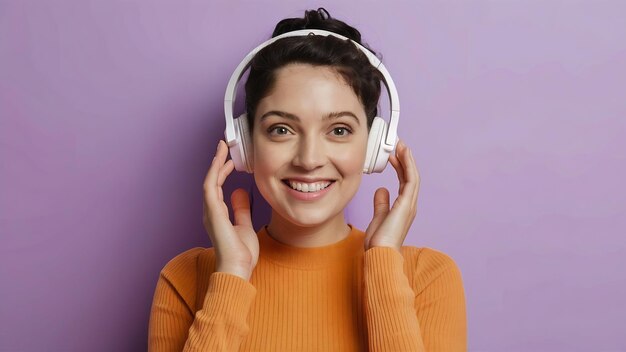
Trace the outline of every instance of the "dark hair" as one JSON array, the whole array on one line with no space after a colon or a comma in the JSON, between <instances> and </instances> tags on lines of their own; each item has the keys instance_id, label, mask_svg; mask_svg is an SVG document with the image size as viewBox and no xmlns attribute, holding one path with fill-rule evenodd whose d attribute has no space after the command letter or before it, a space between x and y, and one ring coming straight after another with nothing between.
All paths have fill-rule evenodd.
<instances>
[{"instance_id":1,"label":"dark hair","mask_svg":"<svg viewBox=\"0 0 626 352\"><path fill-rule=\"evenodd\" d=\"M280 39L260 50L251 61L249 75L245 85L246 98L245 102L250 130L252 130L256 109L260 100L269 95L275 83L275 70L292 63L304 63L316 66L328 66L337 71L352 88L362 104L366 113L368 129L377 113L377 104L380 96L382 75L369 61L366 55L349 40L345 40L332 36L311 35L288 37ZM280 21L275 27L272 37L288 32L301 29L320 29L330 31L344 36L362 45L376 55L374 51L361 42L361 35L358 30L337 19L331 18L329 13L323 7L316 10L306 10L303 18L287 18Z\"/></svg>"}]
</instances>

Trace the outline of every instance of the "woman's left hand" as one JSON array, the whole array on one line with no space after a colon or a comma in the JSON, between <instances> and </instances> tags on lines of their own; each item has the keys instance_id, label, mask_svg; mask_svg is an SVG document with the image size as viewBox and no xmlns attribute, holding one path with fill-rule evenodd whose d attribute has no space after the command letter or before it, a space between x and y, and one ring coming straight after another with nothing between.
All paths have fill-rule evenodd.
<instances>
[{"instance_id":1,"label":"woman's left hand","mask_svg":"<svg viewBox=\"0 0 626 352\"><path fill-rule=\"evenodd\" d=\"M412 153L406 144L400 140L397 145L394 155L390 155L389 161L396 171L399 182L398 196L390 210L389 191L383 187L376 190L374 197L374 216L366 230L365 250L374 247L390 247L400 251L409 229L416 215L420 178Z\"/></svg>"}]
</instances>

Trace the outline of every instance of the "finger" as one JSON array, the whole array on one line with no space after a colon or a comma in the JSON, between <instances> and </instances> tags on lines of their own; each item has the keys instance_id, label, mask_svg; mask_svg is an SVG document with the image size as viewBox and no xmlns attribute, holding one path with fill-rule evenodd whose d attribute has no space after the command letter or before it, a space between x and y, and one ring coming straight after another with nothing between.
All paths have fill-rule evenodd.
<instances>
[{"instance_id":1,"label":"finger","mask_svg":"<svg viewBox=\"0 0 626 352\"><path fill-rule=\"evenodd\" d=\"M419 184L421 180L420 174L416 164L416 162L413 156L412 152L410 152L410 156L411 164L412 164L411 171L414 175L414 178L417 180L418 186L419 189Z\"/></svg>"},{"instance_id":2,"label":"finger","mask_svg":"<svg viewBox=\"0 0 626 352\"><path fill-rule=\"evenodd\" d=\"M225 144L222 140L220 140L217 147L216 154L212 161L208 171L203 185L205 193L205 197L208 199L215 199L214 196L217 196L219 199L219 193L221 190L221 186L222 185L218 186L219 171L222 165L224 164L225 152L224 148Z\"/></svg>"},{"instance_id":3,"label":"finger","mask_svg":"<svg viewBox=\"0 0 626 352\"><path fill-rule=\"evenodd\" d=\"M401 147L397 149L396 157L398 161L402 168L402 174L404 182L409 182L409 176L407 170L409 164L409 160L407 158L410 154L410 150L408 146L404 143L403 142Z\"/></svg>"},{"instance_id":4,"label":"finger","mask_svg":"<svg viewBox=\"0 0 626 352\"><path fill-rule=\"evenodd\" d=\"M415 166L412 160L411 152L408 146L400 141L397 150L395 163L397 163L397 169L398 176L402 181L398 196L392 207L394 208L403 204L404 204L405 210L411 212L417 199L415 190L417 187L416 174L411 172L411 168Z\"/></svg>"},{"instance_id":5,"label":"finger","mask_svg":"<svg viewBox=\"0 0 626 352\"><path fill-rule=\"evenodd\" d=\"M225 164L220 168L218 176L217 185L221 187L224 183L227 176L233 171L234 167L234 162L231 160L227 160Z\"/></svg>"},{"instance_id":6,"label":"finger","mask_svg":"<svg viewBox=\"0 0 626 352\"><path fill-rule=\"evenodd\" d=\"M419 176L411 150L407 147L406 151L402 157L402 161L406 174L406 179L407 201L409 201L410 211L411 216L414 216L416 212L416 207L417 199L419 188Z\"/></svg>"},{"instance_id":7,"label":"finger","mask_svg":"<svg viewBox=\"0 0 626 352\"><path fill-rule=\"evenodd\" d=\"M416 173L412 172L415 167L415 165L410 148L405 144L398 153L398 155L396 156L404 171L403 174L405 182L410 182L416 180Z\"/></svg>"},{"instance_id":8,"label":"finger","mask_svg":"<svg viewBox=\"0 0 626 352\"><path fill-rule=\"evenodd\" d=\"M415 182L419 181L419 175L417 172L415 161L413 157L412 152L407 146L403 154L400 158L404 168L405 172L405 179L409 182Z\"/></svg>"},{"instance_id":9,"label":"finger","mask_svg":"<svg viewBox=\"0 0 626 352\"><path fill-rule=\"evenodd\" d=\"M220 166L224 164L228 155L228 148L224 140L219 140L218 145L216 152L216 156L218 163Z\"/></svg>"},{"instance_id":10,"label":"finger","mask_svg":"<svg viewBox=\"0 0 626 352\"><path fill-rule=\"evenodd\" d=\"M216 154L212 160L204 181L205 190L211 186L216 184L216 181L215 183L217 177L216 172L216 168L219 169L218 163L217 160L217 155L221 145L221 139L217 146Z\"/></svg>"},{"instance_id":11,"label":"finger","mask_svg":"<svg viewBox=\"0 0 626 352\"><path fill-rule=\"evenodd\" d=\"M390 155L390 161L396 172L397 177L399 182L398 195L403 194L405 189L405 185L407 181L406 176L405 166L400 161L399 157L405 153L407 148L405 144L401 141L400 141L396 150L396 155Z\"/></svg>"},{"instance_id":12,"label":"finger","mask_svg":"<svg viewBox=\"0 0 626 352\"><path fill-rule=\"evenodd\" d=\"M248 192L241 188L237 188L231 195L231 204L233 209L234 215L235 225L252 226L249 197Z\"/></svg>"},{"instance_id":13,"label":"finger","mask_svg":"<svg viewBox=\"0 0 626 352\"><path fill-rule=\"evenodd\" d=\"M365 246L369 248L369 241L371 237L385 219L389 211L389 193L387 189L383 187L377 189L374 195L374 214L372 220L368 226L366 230L367 235L365 241Z\"/></svg>"},{"instance_id":14,"label":"finger","mask_svg":"<svg viewBox=\"0 0 626 352\"><path fill-rule=\"evenodd\" d=\"M399 161L397 156L395 155L390 155L389 157L389 161L392 165L396 171L396 174L398 178L399 183L404 183L404 172L397 172L402 169L402 166Z\"/></svg>"},{"instance_id":15,"label":"finger","mask_svg":"<svg viewBox=\"0 0 626 352\"><path fill-rule=\"evenodd\" d=\"M413 203L416 204L419 191L420 183L420 176L415 161L413 157L412 152L409 151L409 157L410 165L408 169L409 177L414 180L415 186L414 185L413 196Z\"/></svg>"},{"instance_id":16,"label":"finger","mask_svg":"<svg viewBox=\"0 0 626 352\"><path fill-rule=\"evenodd\" d=\"M407 170L407 176L409 176L409 172L416 170L415 160L414 160L411 149L407 146L409 145L404 144L404 148L406 149L403 158L402 158ZM417 173L412 173L411 176L417 176Z\"/></svg>"},{"instance_id":17,"label":"finger","mask_svg":"<svg viewBox=\"0 0 626 352\"><path fill-rule=\"evenodd\" d=\"M374 218L386 215L389 211L389 193L387 189L383 187L376 189L374 197Z\"/></svg>"},{"instance_id":18,"label":"finger","mask_svg":"<svg viewBox=\"0 0 626 352\"><path fill-rule=\"evenodd\" d=\"M405 182L403 174L402 166L395 155L390 155L389 160L395 170L398 181L399 186L398 190L398 194L401 194L404 188L404 184Z\"/></svg>"},{"instance_id":19,"label":"finger","mask_svg":"<svg viewBox=\"0 0 626 352\"><path fill-rule=\"evenodd\" d=\"M217 187L217 192L219 197L218 197L221 202L223 202L223 191L222 187L224 183L227 176L233 171L234 167L234 163L232 160L228 160L220 169L218 174Z\"/></svg>"}]
</instances>

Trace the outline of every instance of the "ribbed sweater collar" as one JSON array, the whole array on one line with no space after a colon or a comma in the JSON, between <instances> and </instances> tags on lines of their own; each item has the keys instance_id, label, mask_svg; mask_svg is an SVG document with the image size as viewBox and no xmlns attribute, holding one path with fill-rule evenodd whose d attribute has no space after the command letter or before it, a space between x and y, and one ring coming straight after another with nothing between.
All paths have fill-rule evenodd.
<instances>
[{"instance_id":1,"label":"ribbed sweater collar","mask_svg":"<svg viewBox=\"0 0 626 352\"><path fill-rule=\"evenodd\" d=\"M352 258L363 251L365 234L349 223L351 230L347 237L340 241L329 245L318 247L295 247L279 242L270 236L265 225L257 232L258 236L260 248L260 257L268 260L280 265L300 269L312 269L336 266L341 262L351 261Z\"/></svg>"}]
</instances>

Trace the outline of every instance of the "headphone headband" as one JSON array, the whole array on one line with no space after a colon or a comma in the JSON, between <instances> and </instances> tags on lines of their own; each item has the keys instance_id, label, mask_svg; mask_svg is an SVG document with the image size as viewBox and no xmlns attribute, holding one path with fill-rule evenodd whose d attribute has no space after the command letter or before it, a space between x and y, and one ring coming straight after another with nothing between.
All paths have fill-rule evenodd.
<instances>
[{"instance_id":1,"label":"headphone headband","mask_svg":"<svg viewBox=\"0 0 626 352\"><path fill-rule=\"evenodd\" d=\"M344 40L348 39L360 49L368 58L371 64L379 70L384 78L383 82L387 90L390 101L390 106L391 112L388 130L383 142L385 149L390 152L394 149L397 138L397 129L400 109L398 96L396 88L392 78L383 64L373 53L363 46L356 42L346 37L336 33L324 30L316 29L304 29L287 32L272 38L259 45L250 52L241 62L237 67L231 76L226 89L224 101L224 109L226 120L226 127L225 131L226 143L231 147L236 143L237 137L235 130L233 113L236 95L236 91L237 85L243 74L249 67L252 59L256 53L265 47L280 39L293 36L320 35L326 36L331 35Z\"/></svg>"}]
</instances>

